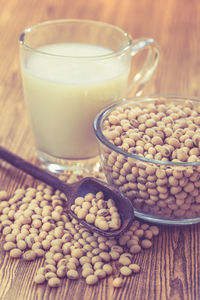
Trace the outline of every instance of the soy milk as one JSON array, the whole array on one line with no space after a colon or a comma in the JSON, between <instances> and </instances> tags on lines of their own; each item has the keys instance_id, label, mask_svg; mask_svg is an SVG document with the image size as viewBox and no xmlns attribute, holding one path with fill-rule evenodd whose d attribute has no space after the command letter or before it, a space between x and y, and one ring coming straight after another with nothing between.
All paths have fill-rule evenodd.
<instances>
[{"instance_id":1,"label":"soy milk","mask_svg":"<svg viewBox=\"0 0 200 300\"><path fill-rule=\"evenodd\" d=\"M97 56L111 53L110 49L84 44L64 44L51 44L37 49L43 53L35 54L28 59L25 66L22 69L22 73L25 99L36 143L37 148L41 151L59 158L76 159L90 158L98 154L96 138L93 131L93 120L96 114L106 106L116 101L121 97L125 95L127 84L129 70L126 63L122 63L120 59L113 57L106 60L91 59L91 56ZM67 56L65 62L61 62L58 55L62 55ZM52 53L54 57L46 55L44 59L44 52ZM88 57L87 61L82 59L80 57Z\"/></svg>"}]
</instances>

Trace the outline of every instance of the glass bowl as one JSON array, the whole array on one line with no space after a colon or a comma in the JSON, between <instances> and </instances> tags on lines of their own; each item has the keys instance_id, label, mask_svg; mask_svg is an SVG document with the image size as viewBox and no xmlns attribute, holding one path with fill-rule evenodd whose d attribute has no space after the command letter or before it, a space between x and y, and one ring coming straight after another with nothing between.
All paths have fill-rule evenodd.
<instances>
[{"instance_id":1,"label":"glass bowl","mask_svg":"<svg viewBox=\"0 0 200 300\"><path fill-rule=\"evenodd\" d=\"M99 143L99 148L102 166L108 183L116 188L126 197L132 201L134 210L134 215L139 218L149 221L162 224L172 224L176 225L193 224L200 222L200 100L175 96L152 96L148 97L137 97L128 99L124 99L100 112L96 117L94 121L94 130Z\"/></svg>"}]
</instances>

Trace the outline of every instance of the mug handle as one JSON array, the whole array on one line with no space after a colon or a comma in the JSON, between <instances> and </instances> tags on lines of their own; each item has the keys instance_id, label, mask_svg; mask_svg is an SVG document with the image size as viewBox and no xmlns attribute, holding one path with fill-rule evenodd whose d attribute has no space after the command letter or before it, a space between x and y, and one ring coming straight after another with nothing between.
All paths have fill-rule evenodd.
<instances>
[{"instance_id":1,"label":"mug handle","mask_svg":"<svg viewBox=\"0 0 200 300\"><path fill-rule=\"evenodd\" d=\"M134 95L139 96L142 92L142 90L145 85L149 80L156 68L158 63L160 54L160 50L158 45L153 39L149 38L142 38L134 40L133 39L133 43L131 55L132 57L134 56L141 51L147 49L148 51L146 59L143 65L141 70L136 74L130 82L128 88L127 94L134 93Z\"/></svg>"}]
</instances>

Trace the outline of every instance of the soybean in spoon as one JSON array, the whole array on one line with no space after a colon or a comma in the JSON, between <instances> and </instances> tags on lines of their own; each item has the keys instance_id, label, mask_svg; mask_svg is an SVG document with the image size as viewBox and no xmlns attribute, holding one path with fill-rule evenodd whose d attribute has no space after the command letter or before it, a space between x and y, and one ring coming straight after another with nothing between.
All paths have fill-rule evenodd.
<instances>
[{"instance_id":1,"label":"soybean in spoon","mask_svg":"<svg viewBox=\"0 0 200 300\"><path fill-rule=\"evenodd\" d=\"M50 186L64 193L67 197L69 206L68 209L69 214L90 230L98 233L107 237L118 236L128 229L131 224L133 220L133 207L131 201L127 198L121 195L116 189L112 188L112 189L105 183L101 181L91 177L87 177L78 182L71 184L67 184L50 174L44 170L37 167L18 156L12 153L6 149L0 146L0 158L6 161L12 165L37 179L44 182ZM85 220L79 219L73 211L69 209L74 202L77 197L84 197L88 193L93 193L95 194L100 191L104 192L105 200L110 198L114 200L115 204L118 209L121 219L121 226L118 230L110 231L106 231L102 230L91 224L86 222Z\"/></svg>"}]
</instances>

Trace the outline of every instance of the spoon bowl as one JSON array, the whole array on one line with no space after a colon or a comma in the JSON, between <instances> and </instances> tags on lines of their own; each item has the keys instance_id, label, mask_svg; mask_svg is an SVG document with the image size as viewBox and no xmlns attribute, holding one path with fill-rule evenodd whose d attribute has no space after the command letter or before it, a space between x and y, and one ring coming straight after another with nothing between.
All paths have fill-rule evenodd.
<instances>
[{"instance_id":1,"label":"spoon bowl","mask_svg":"<svg viewBox=\"0 0 200 300\"><path fill-rule=\"evenodd\" d=\"M105 236L110 237L118 236L128 229L132 222L134 217L132 203L129 199L125 197L114 188L111 189L109 185L95 178L89 177L84 178L77 182L71 184L67 184L60 180L54 176L26 161L20 157L12 153L6 149L0 146L0 158L6 161L12 165L37 179L44 182L49 185L58 190L62 191L66 196L68 200L68 207L67 209L69 214L80 222L80 223L91 231L93 231ZM121 226L118 230L108 231L104 231L89 223L84 220L78 218L76 214L70 209L71 205L74 204L75 199L80 196L82 197L89 193L93 193L95 194L100 191L104 192L105 199L113 199L118 210L121 218Z\"/></svg>"}]
</instances>

